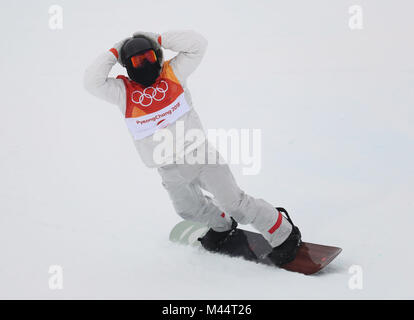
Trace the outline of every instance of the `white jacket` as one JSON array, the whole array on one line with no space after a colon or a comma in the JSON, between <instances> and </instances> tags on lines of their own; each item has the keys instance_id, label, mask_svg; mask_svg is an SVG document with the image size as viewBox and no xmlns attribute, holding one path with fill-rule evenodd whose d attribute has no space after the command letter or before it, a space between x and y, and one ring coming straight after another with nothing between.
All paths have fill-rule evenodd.
<instances>
[{"instance_id":1,"label":"white jacket","mask_svg":"<svg viewBox=\"0 0 414 320\"><path fill-rule=\"evenodd\" d=\"M193 72L200 63L205 53L207 46L207 40L199 34L193 31L171 31L161 34L161 47L167 49L178 52L176 56L170 60L170 64L176 76L184 90L185 98L190 106L190 111L184 114L179 120L184 122L185 132L191 129L198 129L203 130L199 117L193 107L191 95L186 85L188 76ZM117 106L125 117L126 105L126 89L123 81L119 79L108 77L110 71L117 61L117 57L109 51L100 55L86 70L84 77L84 85L87 91L96 96ZM173 161L169 158L163 163L155 163L153 159L153 151L155 147L159 142L154 140L152 135L140 140L134 140L135 145L144 163L149 167L160 167ZM170 125L163 130L169 130L174 137L176 149L173 156L175 159L180 158L197 148L203 141L197 144L191 143L191 141L177 142L176 131L176 123ZM157 39L149 39L154 43L159 46Z\"/></svg>"}]
</instances>

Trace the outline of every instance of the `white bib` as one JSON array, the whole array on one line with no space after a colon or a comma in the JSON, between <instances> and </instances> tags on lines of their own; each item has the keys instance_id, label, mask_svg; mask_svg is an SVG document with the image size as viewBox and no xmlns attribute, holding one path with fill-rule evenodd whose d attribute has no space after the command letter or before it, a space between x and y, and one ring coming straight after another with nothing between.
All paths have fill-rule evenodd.
<instances>
[{"instance_id":1,"label":"white bib","mask_svg":"<svg viewBox=\"0 0 414 320\"><path fill-rule=\"evenodd\" d=\"M164 128L170 124L173 123L191 109L186 100L183 91L171 104L164 108L153 113L133 118L125 118L126 123L128 128L133 136L135 140L139 140L151 135L155 133L159 129Z\"/></svg>"}]
</instances>

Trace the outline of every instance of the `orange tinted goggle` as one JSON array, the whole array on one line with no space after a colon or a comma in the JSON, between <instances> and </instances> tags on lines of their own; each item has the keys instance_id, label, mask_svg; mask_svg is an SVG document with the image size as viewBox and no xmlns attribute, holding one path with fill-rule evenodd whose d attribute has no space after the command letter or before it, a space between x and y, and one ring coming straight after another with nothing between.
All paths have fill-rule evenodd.
<instances>
[{"instance_id":1,"label":"orange tinted goggle","mask_svg":"<svg viewBox=\"0 0 414 320\"><path fill-rule=\"evenodd\" d=\"M141 67L145 60L147 60L151 63L153 63L157 61L157 58L155 53L154 50L149 50L144 53L131 57L131 61L134 68L136 68Z\"/></svg>"}]
</instances>

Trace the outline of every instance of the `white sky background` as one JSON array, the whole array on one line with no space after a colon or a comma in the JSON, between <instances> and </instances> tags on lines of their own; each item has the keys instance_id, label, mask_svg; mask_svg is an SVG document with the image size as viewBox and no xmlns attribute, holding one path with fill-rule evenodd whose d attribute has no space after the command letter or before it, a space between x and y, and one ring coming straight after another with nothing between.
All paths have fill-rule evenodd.
<instances>
[{"instance_id":1,"label":"white sky background","mask_svg":"<svg viewBox=\"0 0 414 320\"><path fill-rule=\"evenodd\" d=\"M371 0L339 1L70 1L2 1L0 13L1 97L0 132L0 298L243 298L247 299L314 298L412 298L414 259L410 256L413 219L414 59L412 1ZM206 56L188 83L194 104L206 128L258 128L262 130L262 169L257 176L243 176L239 165L232 166L237 180L246 192L288 209L307 241L341 246L344 250L328 271L316 277L309 277L208 254L168 243L168 233L179 218L174 212L156 171L145 168L139 158L117 107L96 99L83 89L83 71L95 57L118 41L140 30L160 33L173 29L195 29L210 41ZM64 290L48 290L48 267L54 263L64 267ZM364 271L364 290L350 290L348 268L354 264L361 265ZM53 3L63 6L63 30L50 30L48 10ZM364 26L363 30L349 30L350 5L362 5ZM125 73L118 64L112 74Z\"/></svg>"}]
</instances>

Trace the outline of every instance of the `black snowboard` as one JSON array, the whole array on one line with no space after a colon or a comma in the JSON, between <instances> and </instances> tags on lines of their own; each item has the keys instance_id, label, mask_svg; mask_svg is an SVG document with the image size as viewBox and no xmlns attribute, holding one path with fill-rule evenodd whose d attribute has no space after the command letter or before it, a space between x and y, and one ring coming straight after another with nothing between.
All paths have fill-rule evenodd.
<instances>
[{"instance_id":1,"label":"black snowboard","mask_svg":"<svg viewBox=\"0 0 414 320\"><path fill-rule=\"evenodd\" d=\"M242 257L247 260L253 261L259 263L274 266L270 259L265 256L271 251L271 247L261 234L244 230L238 228L230 239L223 246L221 253L231 256ZM283 266L282 268L291 271L302 273L306 275L313 274L321 270L329 264L342 250L341 248L316 244L313 243L303 242L300 247L297 255L294 261ZM172 230L169 237L171 241L194 246L201 246L197 238L201 237L207 232L208 228L196 222L182 221L175 226Z\"/></svg>"}]
</instances>

